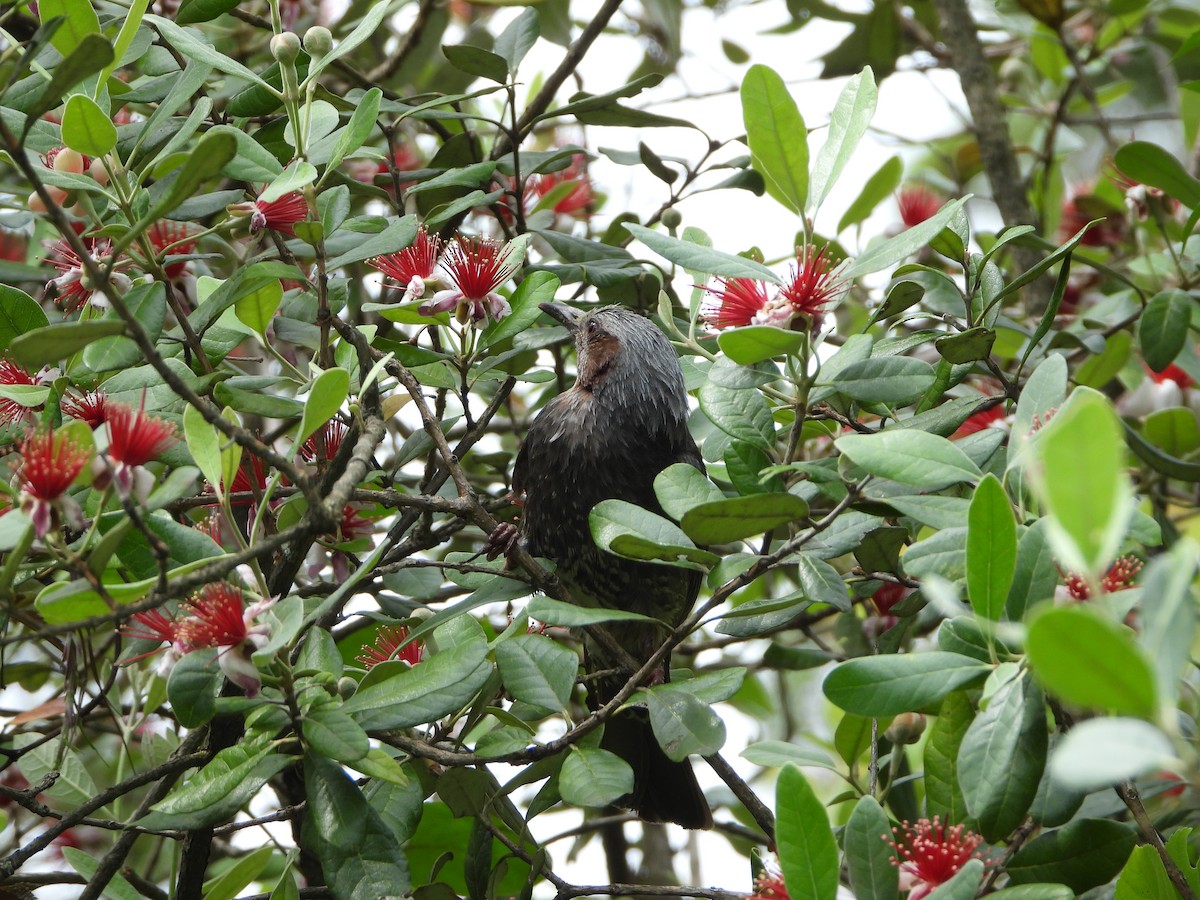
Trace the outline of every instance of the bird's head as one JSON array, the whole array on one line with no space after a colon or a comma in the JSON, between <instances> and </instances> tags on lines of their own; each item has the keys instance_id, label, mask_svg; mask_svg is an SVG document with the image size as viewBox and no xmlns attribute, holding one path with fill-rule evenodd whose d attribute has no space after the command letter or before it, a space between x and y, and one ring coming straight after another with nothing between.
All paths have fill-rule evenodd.
<instances>
[{"instance_id":1,"label":"bird's head","mask_svg":"<svg viewBox=\"0 0 1200 900\"><path fill-rule=\"evenodd\" d=\"M668 339L645 317L621 306L605 306L584 314L562 303L543 303L541 309L564 325L575 337L578 365L577 389L603 398L605 403L634 407L643 404L661 407L681 421L687 414L686 392L678 358Z\"/></svg>"}]
</instances>

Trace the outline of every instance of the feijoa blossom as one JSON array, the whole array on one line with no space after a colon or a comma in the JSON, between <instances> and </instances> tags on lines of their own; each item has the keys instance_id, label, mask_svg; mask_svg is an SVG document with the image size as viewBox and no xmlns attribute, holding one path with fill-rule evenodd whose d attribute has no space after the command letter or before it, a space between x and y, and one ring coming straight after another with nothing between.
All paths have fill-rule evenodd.
<instances>
[{"instance_id":1,"label":"feijoa blossom","mask_svg":"<svg viewBox=\"0 0 1200 900\"><path fill-rule=\"evenodd\" d=\"M478 323L501 319L510 313L511 309L506 299L497 293L497 289L512 278L521 267L522 257L511 245L505 246L498 242L480 238L466 239L460 236L448 247L441 263L454 287L448 290L439 291L431 300L418 308L422 316L454 310L459 323Z\"/></svg>"},{"instance_id":2,"label":"feijoa blossom","mask_svg":"<svg viewBox=\"0 0 1200 900\"><path fill-rule=\"evenodd\" d=\"M318 460L333 460L339 451L344 440L349 431L349 427L341 421L335 418L330 420L320 429L307 439L300 449L301 456L308 462L314 462ZM320 449L323 443L324 450Z\"/></svg>"},{"instance_id":3,"label":"feijoa blossom","mask_svg":"<svg viewBox=\"0 0 1200 900\"><path fill-rule=\"evenodd\" d=\"M753 885L752 900L790 900L790 895L788 891L781 872L772 867L766 867L755 877Z\"/></svg>"},{"instance_id":4,"label":"feijoa blossom","mask_svg":"<svg viewBox=\"0 0 1200 900\"><path fill-rule=\"evenodd\" d=\"M814 252L811 247L799 249L796 264L792 267L790 279L785 284L781 292L794 312L815 319L826 311L825 307L842 294L848 285L838 277L837 266L827 258L827 246Z\"/></svg>"},{"instance_id":5,"label":"feijoa blossom","mask_svg":"<svg viewBox=\"0 0 1200 900\"><path fill-rule=\"evenodd\" d=\"M106 421L107 409L107 394L102 390L93 390L78 394L68 394L63 397L60 404L61 411L67 416L86 422L91 429L96 429Z\"/></svg>"},{"instance_id":6,"label":"feijoa blossom","mask_svg":"<svg viewBox=\"0 0 1200 900\"><path fill-rule=\"evenodd\" d=\"M308 204L303 194L299 192L291 192L269 202L259 198L248 204L239 204L229 209L232 213L243 215L250 214L250 233L257 233L265 228L290 236L294 236L294 225L306 220L308 213Z\"/></svg>"},{"instance_id":7,"label":"feijoa blossom","mask_svg":"<svg viewBox=\"0 0 1200 900\"><path fill-rule=\"evenodd\" d=\"M701 306L701 316L707 324L716 329L721 329L759 324L787 327L792 317L792 311L786 303L779 302L780 296L773 303L765 283L754 279L746 278L718 279L717 286L705 287L707 296Z\"/></svg>"},{"instance_id":8,"label":"feijoa blossom","mask_svg":"<svg viewBox=\"0 0 1200 900\"><path fill-rule=\"evenodd\" d=\"M78 505L66 492L85 466L90 456L90 448L79 441L69 432L54 433L45 429L38 429L27 436L20 446L21 462L17 471L20 482L20 506L29 516L39 539L66 520L76 527L82 527L82 513Z\"/></svg>"},{"instance_id":9,"label":"feijoa blossom","mask_svg":"<svg viewBox=\"0 0 1200 900\"><path fill-rule=\"evenodd\" d=\"M193 229L185 223L169 220L157 220L147 231L146 236L157 254L165 254L169 257L189 254L196 250L197 243L192 237ZM186 270L187 260L177 260L163 264L166 277L173 280L181 276Z\"/></svg>"},{"instance_id":10,"label":"feijoa blossom","mask_svg":"<svg viewBox=\"0 0 1200 900\"><path fill-rule=\"evenodd\" d=\"M51 255L43 260L59 270L61 274L47 283L46 288L53 293L67 315L81 310L93 300L95 291L86 273L84 261L68 243L59 240L53 245ZM104 240L91 243L89 255L93 261L100 263L111 251L111 242ZM122 280L118 287L126 287L128 279L124 276L119 276Z\"/></svg>"},{"instance_id":11,"label":"feijoa blossom","mask_svg":"<svg viewBox=\"0 0 1200 900\"><path fill-rule=\"evenodd\" d=\"M902 186L895 196L901 220L905 228L911 228L933 217L941 208L942 198L929 187L921 182Z\"/></svg>"},{"instance_id":12,"label":"feijoa blossom","mask_svg":"<svg viewBox=\"0 0 1200 900\"><path fill-rule=\"evenodd\" d=\"M252 652L266 645L270 635L270 626L256 621L274 603L269 599L246 606L243 591L228 582L216 582L206 586L182 604L175 632L175 641L188 652L208 648L219 648L218 661L224 674L250 697L256 696L261 688L261 678L251 659Z\"/></svg>"},{"instance_id":13,"label":"feijoa blossom","mask_svg":"<svg viewBox=\"0 0 1200 900\"><path fill-rule=\"evenodd\" d=\"M411 245L403 250L368 260L369 264L378 269L405 289L402 302L406 302L423 297L426 292L428 282L433 281L443 242L437 235L431 236L422 225Z\"/></svg>"},{"instance_id":14,"label":"feijoa blossom","mask_svg":"<svg viewBox=\"0 0 1200 900\"><path fill-rule=\"evenodd\" d=\"M109 402L105 405L108 442L105 461L98 460L103 467L97 470L98 486L105 486L104 479L109 478L120 496L127 497L131 492L141 501L147 497L155 479L143 467L178 441L177 429L173 423L145 414L144 399L137 410L126 404Z\"/></svg>"},{"instance_id":15,"label":"feijoa blossom","mask_svg":"<svg viewBox=\"0 0 1200 900\"><path fill-rule=\"evenodd\" d=\"M379 628L373 644L363 644L361 653L355 659L368 669L390 660L401 660L414 667L421 659L423 651L423 641L417 640L405 644L409 636L409 630L403 625L386 625Z\"/></svg>"},{"instance_id":16,"label":"feijoa blossom","mask_svg":"<svg viewBox=\"0 0 1200 900\"><path fill-rule=\"evenodd\" d=\"M922 818L915 823L903 822L902 827L892 829L896 839L888 841L896 852L891 862L900 869L901 876L901 890L909 889L909 900L920 900L953 877L972 859L988 860L979 848L983 843L983 837L961 825L945 826L936 815L932 821Z\"/></svg>"},{"instance_id":17,"label":"feijoa blossom","mask_svg":"<svg viewBox=\"0 0 1200 900\"><path fill-rule=\"evenodd\" d=\"M18 363L7 357L0 357L0 386L36 386L38 382L30 372ZM0 397L0 424L18 422L26 418L30 413L30 408L23 405L15 400L5 397Z\"/></svg>"},{"instance_id":18,"label":"feijoa blossom","mask_svg":"<svg viewBox=\"0 0 1200 900\"><path fill-rule=\"evenodd\" d=\"M1100 587L1103 593L1112 593L1133 587L1134 579L1144 566L1143 562L1132 553L1118 558L1114 561L1100 581ZM1078 602L1090 599L1092 595L1087 579L1079 573L1065 572L1060 571L1064 582L1067 595Z\"/></svg>"}]
</instances>

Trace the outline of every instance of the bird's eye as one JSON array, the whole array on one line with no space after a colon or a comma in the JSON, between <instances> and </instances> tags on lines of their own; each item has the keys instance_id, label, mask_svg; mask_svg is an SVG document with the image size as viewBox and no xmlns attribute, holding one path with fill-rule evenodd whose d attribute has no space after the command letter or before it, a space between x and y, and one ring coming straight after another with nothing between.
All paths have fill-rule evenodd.
<instances>
[{"instance_id":1,"label":"bird's eye","mask_svg":"<svg viewBox=\"0 0 1200 900\"><path fill-rule=\"evenodd\" d=\"M589 335L594 335L598 332L599 326L594 320L589 322L587 326L587 330Z\"/></svg>"}]
</instances>

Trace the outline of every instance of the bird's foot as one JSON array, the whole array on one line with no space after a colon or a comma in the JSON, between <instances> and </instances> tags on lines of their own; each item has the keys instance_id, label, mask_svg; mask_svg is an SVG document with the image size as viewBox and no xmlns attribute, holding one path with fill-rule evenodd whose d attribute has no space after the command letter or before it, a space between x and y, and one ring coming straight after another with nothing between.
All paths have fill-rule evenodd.
<instances>
[{"instance_id":1,"label":"bird's foot","mask_svg":"<svg viewBox=\"0 0 1200 900\"><path fill-rule=\"evenodd\" d=\"M660 665L655 667L648 675L645 681L645 687L650 688L663 684L667 682L667 673L665 667Z\"/></svg>"},{"instance_id":2,"label":"bird's foot","mask_svg":"<svg viewBox=\"0 0 1200 900\"><path fill-rule=\"evenodd\" d=\"M519 541L520 533L518 526L511 523L499 523L487 538L484 545L484 552L488 560L493 560L503 554L511 565L513 553Z\"/></svg>"}]
</instances>

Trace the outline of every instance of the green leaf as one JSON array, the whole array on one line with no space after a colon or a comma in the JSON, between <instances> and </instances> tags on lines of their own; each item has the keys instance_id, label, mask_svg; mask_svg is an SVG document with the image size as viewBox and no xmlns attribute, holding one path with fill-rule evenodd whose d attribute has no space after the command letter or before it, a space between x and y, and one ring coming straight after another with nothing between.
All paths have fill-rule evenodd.
<instances>
[{"instance_id":1,"label":"green leaf","mask_svg":"<svg viewBox=\"0 0 1200 900\"><path fill-rule=\"evenodd\" d=\"M303 404L293 398L266 393L258 390L249 390L232 387L224 381L217 384L213 391L214 398L221 404L242 412L267 418L289 419L301 416L304 409Z\"/></svg>"},{"instance_id":2,"label":"green leaf","mask_svg":"<svg viewBox=\"0 0 1200 900\"><path fill-rule=\"evenodd\" d=\"M1157 708L1157 694L1153 669L1129 633L1102 614L1088 606L1077 605L1069 607L1050 607L1041 609L1029 624L1026 646L1028 657L1035 673L1047 690L1071 704L1145 717L1153 717Z\"/></svg>"},{"instance_id":3,"label":"green leaf","mask_svg":"<svg viewBox=\"0 0 1200 900\"><path fill-rule=\"evenodd\" d=\"M990 354L997 336L996 331L983 327L975 327L947 337L935 339L934 345L940 355L947 361L957 365L987 359Z\"/></svg>"},{"instance_id":4,"label":"green leaf","mask_svg":"<svg viewBox=\"0 0 1200 900\"><path fill-rule=\"evenodd\" d=\"M41 736L33 732L15 735L13 742L16 749L24 751L21 755L21 772L31 784L37 784L53 772L58 776L45 793L59 806L75 807L92 800L100 790L77 752L63 743L62 739L57 737L34 746Z\"/></svg>"},{"instance_id":5,"label":"green leaf","mask_svg":"<svg viewBox=\"0 0 1200 900\"><path fill-rule=\"evenodd\" d=\"M172 668L167 683L167 697L180 724L188 728L198 727L210 720L216 711L216 700L224 683L224 675L216 663L216 653L210 650L200 650L185 654Z\"/></svg>"},{"instance_id":6,"label":"green leaf","mask_svg":"<svg viewBox=\"0 0 1200 900\"><path fill-rule=\"evenodd\" d=\"M515 75L521 62L540 36L540 24L538 11L533 7L527 7L495 38L494 51L503 58L507 64L509 72Z\"/></svg>"},{"instance_id":7,"label":"green leaf","mask_svg":"<svg viewBox=\"0 0 1200 900\"><path fill-rule=\"evenodd\" d=\"M338 764L306 752L303 762L306 801L304 834L311 838L311 848L317 857L331 895L354 899L409 895L411 884L408 861L395 833L366 800L358 788ZM379 3L379 8L386 8L391 4Z\"/></svg>"},{"instance_id":8,"label":"green leaf","mask_svg":"<svg viewBox=\"0 0 1200 900\"><path fill-rule=\"evenodd\" d=\"M744 366L751 366L759 362L779 356L794 354L804 345L806 338L803 333L785 330L772 326L753 326L724 330L718 336L718 344L726 356L734 362Z\"/></svg>"},{"instance_id":9,"label":"green leaf","mask_svg":"<svg viewBox=\"0 0 1200 900\"><path fill-rule=\"evenodd\" d=\"M493 668L486 660L487 648L481 636L479 640L440 651L411 669L400 663L385 663L371 671L384 670L380 679L364 686L346 702L345 709L362 727L370 731L408 727L431 722L465 706L488 680Z\"/></svg>"},{"instance_id":10,"label":"green leaf","mask_svg":"<svg viewBox=\"0 0 1200 900\"><path fill-rule=\"evenodd\" d=\"M614 753L594 747L573 747L568 754L559 773L559 793L564 801L576 806L595 808L603 807L632 792L634 788L634 774L630 765Z\"/></svg>"},{"instance_id":11,"label":"green leaf","mask_svg":"<svg viewBox=\"0 0 1200 900\"><path fill-rule=\"evenodd\" d=\"M757 392L727 388L709 381L699 391L700 408L714 425L734 439L763 450L769 450L774 442L775 425L771 412L763 396Z\"/></svg>"},{"instance_id":12,"label":"green leaf","mask_svg":"<svg viewBox=\"0 0 1200 900\"><path fill-rule=\"evenodd\" d=\"M552 301L561 283L557 276L543 271L535 271L530 273L525 277L509 299L512 312L487 328L480 337L480 347L489 347L522 333L541 315L540 304Z\"/></svg>"},{"instance_id":13,"label":"green leaf","mask_svg":"<svg viewBox=\"0 0 1200 900\"><path fill-rule=\"evenodd\" d=\"M561 601L539 594L532 598L527 608L527 613L530 617L546 624L573 627L580 627L612 621L625 621L656 622L652 617L624 610L595 607L583 607Z\"/></svg>"},{"instance_id":14,"label":"green leaf","mask_svg":"<svg viewBox=\"0 0 1200 900\"><path fill-rule=\"evenodd\" d=\"M763 176L767 191L773 198L798 215L804 212L809 187L807 129L799 111L782 78L766 65L754 65L746 72L740 91L743 115L753 168Z\"/></svg>"},{"instance_id":15,"label":"green leaf","mask_svg":"<svg viewBox=\"0 0 1200 900\"><path fill-rule=\"evenodd\" d=\"M680 528L670 521L647 510L625 501L610 499L597 504L589 514L589 524L592 536L598 546L616 555L645 561L684 562L710 566L720 560L717 555L697 547Z\"/></svg>"},{"instance_id":16,"label":"green leaf","mask_svg":"<svg viewBox=\"0 0 1200 900\"><path fill-rule=\"evenodd\" d=\"M874 357L849 363L838 375L835 384L838 391L853 399L865 402L906 405L919 399L935 382L935 374L932 366L922 360L900 356L887 357Z\"/></svg>"},{"instance_id":17,"label":"green leaf","mask_svg":"<svg viewBox=\"0 0 1200 900\"><path fill-rule=\"evenodd\" d=\"M66 146L83 154L94 157L104 156L116 146L117 132L110 117L90 98L83 94L75 94L68 99L62 117L62 131L63 141Z\"/></svg>"},{"instance_id":18,"label":"green leaf","mask_svg":"<svg viewBox=\"0 0 1200 900\"><path fill-rule=\"evenodd\" d=\"M978 859L969 859L957 873L949 880L941 884L930 893L926 895L931 900L973 900L977 893L984 873L984 863Z\"/></svg>"},{"instance_id":19,"label":"green leaf","mask_svg":"<svg viewBox=\"0 0 1200 900\"><path fill-rule=\"evenodd\" d=\"M68 846L62 846L61 852L64 859L70 864L72 868L84 878L90 880L99 868L99 862L81 850ZM103 890L102 896L110 900L138 900L143 896L119 872L115 872L110 875L111 879Z\"/></svg>"},{"instance_id":20,"label":"green leaf","mask_svg":"<svg viewBox=\"0 0 1200 900\"><path fill-rule=\"evenodd\" d=\"M60 323L30 330L18 336L11 341L9 348L10 354L27 367L33 369L65 359L100 338L123 334L126 328L122 321L106 319L91 319L93 320Z\"/></svg>"},{"instance_id":21,"label":"green leaf","mask_svg":"<svg viewBox=\"0 0 1200 900\"><path fill-rule=\"evenodd\" d=\"M1175 156L1156 144L1142 141L1135 141L1118 148L1114 160L1121 172L1136 182L1159 189L1193 210L1200 208L1200 180L1192 176Z\"/></svg>"},{"instance_id":22,"label":"green leaf","mask_svg":"<svg viewBox=\"0 0 1200 900\"><path fill-rule=\"evenodd\" d=\"M713 501L723 499L721 492L698 468L686 463L675 463L662 470L654 479L654 488L656 497L666 513L678 521L693 507Z\"/></svg>"},{"instance_id":23,"label":"green leaf","mask_svg":"<svg viewBox=\"0 0 1200 900\"><path fill-rule=\"evenodd\" d=\"M1159 292L1148 302L1138 322L1137 335L1145 363L1155 372L1161 372L1171 364L1182 350L1188 338L1188 327L1195 302L1188 293L1175 289Z\"/></svg>"},{"instance_id":24,"label":"green leaf","mask_svg":"<svg viewBox=\"0 0 1200 900\"><path fill-rule=\"evenodd\" d=\"M945 438L922 431L902 429L890 429L873 435L846 435L834 441L836 448L869 473L919 487L935 490L964 481L977 481L981 476L980 470L962 450Z\"/></svg>"},{"instance_id":25,"label":"green leaf","mask_svg":"<svg viewBox=\"0 0 1200 900\"><path fill-rule=\"evenodd\" d=\"M796 562L796 574L805 597L815 603L825 603L842 612L851 612L851 606L847 586L840 573L824 560L807 554L799 556Z\"/></svg>"},{"instance_id":26,"label":"green leaf","mask_svg":"<svg viewBox=\"0 0 1200 900\"><path fill-rule=\"evenodd\" d=\"M890 158L874 173L868 178L859 194L846 210L839 222L837 228L838 234L854 225L858 225L865 221L880 203L895 192L900 184L903 173L903 163L899 155Z\"/></svg>"},{"instance_id":27,"label":"green leaf","mask_svg":"<svg viewBox=\"0 0 1200 900\"><path fill-rule=\"evenodd\" d=\"M358 150L369 138L376 127L383 92L378 88L373 87L361 96L346 127L338 133L337 140L325 164L325 173L322 177L322 181L350 154Z\"/></svg>"},{"instance_id":28,"label":"green leaf","mask_svg":"<svg viewBox=\"0 0 1200 900\"><path fill-rule=\"evenodd\" d=\"M790 764L836 770L836 764L830 756L823 751L799 746L782 741L759 741L747 747L740 755L748 761L760 766L781 768Z\"/></svg>"},{"instance_id":29,"label":"green leaf","mask_svg":"<svg viewBox=\"0 0 1200 900\"><path fill-rule=\"evenodd\" d=\"M341 707L337 702L315 704L303 717L302 723L304 744L312 751L330 759L349 764L353 764L366 756L370 749L369 738L365 732Z\"/></svg>"},{"instance_id":30,"label":"green leaf","mask_svg":"<svg viewBox=\"0 0 1200 900\"><path fill-rule=\"evenodd\" d=\"M63 16L65 20L51 38L51 45L65 57L69 56L80 46L87 36L100 34L99 19L89 0L46 0L38 5L39 17L43 23L56 17Z\"/></svg>"},{"instance_id":31,"label":"green leaf","mask_svg":"<svg viewBox=\"0 0 1200 900\"><path fill-rule=\"evenodd\" d=\"M1003 614L1016 569L1017 547L1016 519L1006 492L998 479L989 472L977 485L969 510L966 555L968 593L972 607L977 614L997 622Z\"/></svg>"},{"instance_id":32,"label":"green leaf","mask_svg":"<svg viewBox=\"0 0 1200 900\"><path fill-rule=\"evenodd\" d=\"M233 900L249 885L259 877L277 852L275 847L268 845L258 848L238 858L236 862L214 877L204 883L204 900Z\"/></svg>"},{"instance_id":33,"label":"green leaf","mask_svg":"<svg viewBox=\"0 0 1200 900\"><path fill-rule=\"evenodd\" d=\"M575 679L579 666L579 658L576 653L541 635L521 635L500 643L496 650L496 661L505 686L515 699L543 709L560 710L566 706L574 687Z\"/></svg>"},{"instance_id":34,"label":"green leaf","mask_svg":"<svg viewBox=\"0 0 1200 900\"><path fill-rule=\"evenodd\" d=\"M200 469L206 480L218 490L222 490L224 484L229 484L231 479L224 479L221 461L221 443L222 437L215 427L207 422L197 409L189 405L185 409L182 417L185 442L192 459Z\"/></svg>"},{"instance_id":35,"label":"green leaf","mask_svg":"<svg viewBox=\"0 0 1200 900\"><path fill-rule=\"evenodd\" d=\"M475 46L463 44L464 45L443 45L442 50L447 60L457 69L473 76L482 77L503 85L508 81L509 68L504 58L488 50Z\"/></svg>"},{"instance_id":36,"label":"green leaf","mask_svg":"<svg viewBox=\"0 0 1200 900\"><path fill-rule=\"evenodd\" d=\"M1057 746L1051 758L1050 765L1052 776L1065 787L1091 792L1170 767L1175 764L1175 754L1170 739L1158 728L1139 719L1106 716L1075 724Z\"/></svg>"},{"instance_id":37,"label":"green leaf","mask_svg":"<svg viewBox=\"0 0 1200 900\"><path fill-rule=\"evenodd\" d=\"M1031 605L1053 598L1058 582L1058 573L1046 534L1048 520L1043 518L1033 523L1020 538L1017 551L1017 562L1012 583L1006 603L1006 611L1009 619L1019 621Z\"/></svg>"},{"instance_id":38,"label":"green leaf","mask_svg":"<svg viewBox=\"0 0 1200 900\"><path fill-rule=\"evenodd\" d=\"M108 40L98 33L90 33L83 36L61 62L52 69L51 79L35 102L26 109L26 128L31 129L44 113L61 104L67 92L89 77L111 65L114 61L114 50Z\"/></svg>"},{"instance_id":39,"label":"green leaf","mask_svg":"<svg viewBox=\"0 0 1200 900\"><path fill-rule=\"evenodd\" d=\"M1070 570L1098 574L1106 570L1122 543L1133 508L1132 488L1126 467L1122 427L1107 397L1093 390L1079 387L1041 433L1033 446L1041 466L1034 472L1035 483L1051 518L1049 537L1061 564Z\"/></svg>"},{"instance_id":40,"label":"green leaf","mask_svg":"<svg viewBox=\"0 0 1200 900\"><path fill-rule=\"evenodd\" d=\"M12 342L15 338L27 332L46 327L50 323L40 304L21 290L4 284L0 284L0 354L7 353Z\"/></svg>"},{"instance_id":41,"label":"green leaf","mask_svg":"<svg viewBox=\"0 0 1200 900\"><path fill-rule=\"evenodd\" d=\"M926 811L929 817L938 816L945 822L966 822L968 815L960 782L958 765L960 748L964 737L975 716L975 711L965 692L955 691L943 700L929 734L924 753L926 800Z\"/></svg>"},{"instance_id":42,"label":"green leaf","mask_svg":"<svg viewBox=\"0 0 1200 900\"><path fill-rule=\"evenodd\" d=\"M985 838L991 841L1002 840L1021 824L1034 800L1046 761L1048 738L1044 697L1028 673L1005 682L988 700L987 705L974 719L963 738L959 751L957 770L967 808Z\"/></svg>"},{"instance_id":43,"label":"green leaf","mask_svg":"<svg viewBox=\"0 0 1200 900\"><path fill-rule=\"evenodd\" d=\"M270 324L282 300L284 291L281 281L271 280L252 291L238 298L234 304L234 311L239 320L265 340L267 328Z\"/></svg>"},{"instance_id":44,"label":"green leaf","mask_svg":"<svg viewBox=\"0 0 1200 900\"><path fill-rule=\"evenodd\" d=\"M694 506L682 516L681 525L688 537L700 544L724 544L751 537L803 518L808 514L808 506L801 498L789 493L765 493L747 496L719 499Z\"/></svg>"},{"instance_id":45,"label":"green leaf","mask_svg":"<svg viewBox=\"0 0 1200 900\"><path fill-rule=\"evenodd\" d=\"M165 197L160 198L151 211L141 220L148 223L162 217L196 194L203 183L218 176L229 161L237 155L238 143L228 132L207 133L188 156L182 167L171 181Z\"/></svg>"},{"instance_id":46,"label":"green leaf","mask_svg":"<svg viewBox=\"0 0 1200 900\"><path fill-rule=\"evenodd\" d=\"M882 270L916 253L930 242L958 213L969 199L969 195L947 203L931 218L873 246L869 250L850 262L840 273L841 279L850 280Z\"/></svg>"},{"instance_id":47,"label":"green leaf","mask_svg":"<svg viewBox=\"0 0 1200 900\"><path fill-rule=\"evenodd\" d=\"M633 223L623 222L621 226L649 248L670 261L688 270L725 278L750 278L780 284L782 280L769 268L748 258L721 252L699 244L674 238Z\"/></svg>"},{"instance_id":48,"label":"green leaf","mask_svg":"<svg viewBox=\"0 0 1200 900\"><path fill-rule=\"evenodd\" d=\"M876 108L878 92L870 66L848 80L837 101L830 119L825 142L817 154L813 168L806 212L813 216L826 198L852 156L868 127Z\"/></svg>"},{"instance_id":49,"label":"green leaf","mask_svg":"<svg viewBox=\"0 0 1200 900\"><path fill-rule=\"evenodd\" d=\"M1042 834L1020 849L1006 867L1010 884L1063 883L1078 895L1110 881L1123 867L1137 840L1137 831L1134 826L1106 819L1078 819L1060 829Z\"/></svg>"},{"instance_id":50,"label":"green leaf","mask_svg":"<svg viewBox=\"0 0 1200 900\"><path fill-rule=\"evenodd\" d=\"M839 869L837 845L824 806L799 768L790 765L781 770L776 787L776 834L779 862L789 897L793 900L830 900L837 894Z\"/></svg>"},{"instance_id":51,"label":"green leaf","mask_svg":"<svg viewBox=\"0 0 1200 900\"><path fill-rule=\"evenodd\" d=\"M842 837L851 888L857 900L895 900L898 892L899 870L893 863L891 848L887 842L893 837L887 816L875 798L867 794L858 800L844 830Z\"/></svg>"},{"instance_id":52,"label":"green leaf","mask_svg":"<svg viewBox=\"0 0 1200 900\"><path fill-rule=\"evenodd\" d=\"M340 368L333 368L321 373L314 381L304 405L303 413L294 444L298 446L333 417L349 395L350 378L348 372Z\"/></svg>"},{"instance_id":53,"label":"green leaf","mask_svg":"<svg viewBox=\"0 0 1200 900\"><path fill-rule=\"evenodd\" d=\"M208 130L207 134L230 134L237 143L237 154L224 166L223 173L229 177L248 182L272 182L284 171L277 158L249 134L230 125L219 125Z\"/></svg>"},{"instance_id":54,"label":"green leaf","mask_svg":"<svg viewBox=\"0 0 1200 900\"><path fill-rule=\"evenodd\" d=\"M374 257L396 252L409 246L416 236L418 229L416 216L407 215L389 223L383 231L366 239L350 250L328 261L326 269L333 270Z\"/></svg>"},{"instance_id":55,"label":"green leaf","mask_svg":"<svg viewBox=\"0 0 1200 900\"><path fill-rule=\"evenodd\" d=\"M650 721L654 734L668 758L678 762L693 754L710 755L719 751L726 740L726 729L724 723L711 707L693 694L673 684L663 684L645 691Z\"/></svg>"},{"instance_id":56,"label":"green leaf","mask_svg":"<svg viewBox=\"0 0 1200 900\"><path fill-rule=\"evenodd\" d=\"M1063 405L1066 396L1068 373L1066 361L1062 355L1056 353L1047 357L1037 365L1022 388L1015 412L1008 452L1007 468L1013 468L1027 444L1036 419L1040 423L1049 416L1051 410L1056 410Z\"/></svg>"},{"instance_id":57,"label":"green leaf","mask_svg":"<svg viewBox=\"0 0 1200 900\"><path fill-rule=\"evenodd\" d=\"M1126 364L1131 355L1133 336L1127 331L1122 330L1105 338L1103 351L1085 360L1074 373L1073 381L1077 384L1102 389L1112 381Z\"/></svg>"},{"instance_id":58,"label":"green leaf","mask_svg":"<svg viewBox=\"0 0 1200 900\"><path fill-rule=\"evenodd\" d=\"M1149 845L1141 845L1134 848L1118 879L1113 900L1176 900L1180 895L1172 883L1155 848Z\"/></svg>"},{"instance_id":59,"label":"green leaf","mask_svg":"<svg viewBox=\"0 0 1200 900\"><path fill-rule=\"evenodd\" d=\"M153 806L148 814L137 822L144 827L172 829L198 829L229 819L252 798L269 780L293 762L288 756L271 752L270 746L240 743L220 751L199 771L180 781L167 797Z\"/></svg>"},{"instance_id":60,"label":"green leaf","mask_svg":"<svg viewBox=\"0 0 1200 900\"><path fill-rule=\"evenodd\" d=\"M990 672L990 667L972 658L953 653L932 651L921 653L877 656L852 659L835 667L825 679L822 689L828 699L841 708L856 715L870 717L890 716L931 706L955 690L979 681Z\"/></svg>"},{"instance_id":61,"label":"green leaf","mask_svg":"<svg viewBox=\"0 0 1200 900\"><path fill-rule=\"evenodd\" d=\"M271 92L273 97L280 94L258 75L241 63L217 51L200 36L200 32L184 28L167 18L156 15L147 15L144 20L156 28L163 38L184 56L206 64L218 70L237 77Z\"/></svg>"},{"instance_id":62,"label":"green leaf","mask_svg":"<svg viewBox=\"0 0 1200 900\"><path fill-rule=\"evenodd\" d=\"M301 88L306 89L328 65L348 54L376 33L384 18L394 12L399 4L393 0L383 0L367 6L366 12L353 30L334 47L332 51L319 59L315 59L311 62L308 75L302 83Z\"/></svg>"},{"instance_id":63,"label":"green leaf","mask_svg":"<svg viewBox=\"0 0 1200 900\"><path fill-rule=\"evenodd\" d=\"M183 0L174 18L177 24L182 25L194 24L213 20L237 7L239 0Z\"/></svg>"}]
</instances>

